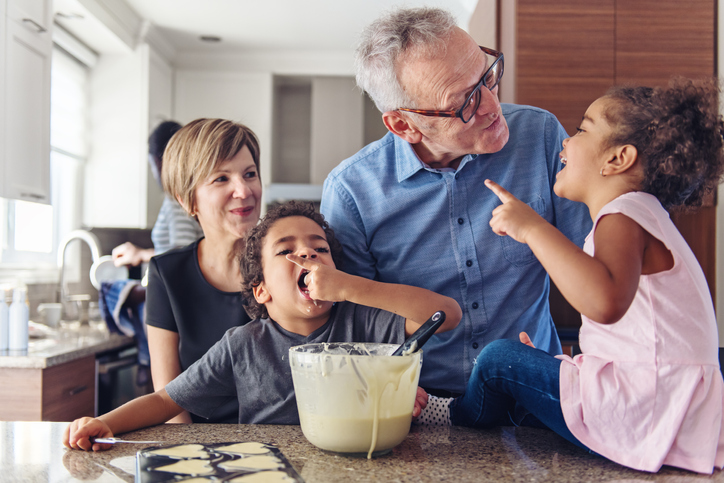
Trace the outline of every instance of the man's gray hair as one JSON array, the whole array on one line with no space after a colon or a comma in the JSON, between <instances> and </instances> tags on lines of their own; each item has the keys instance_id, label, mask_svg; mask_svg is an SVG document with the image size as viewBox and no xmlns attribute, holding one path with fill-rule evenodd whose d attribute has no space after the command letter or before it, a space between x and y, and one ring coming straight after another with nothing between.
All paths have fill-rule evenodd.
<instances>
[{"instance_id":1,"label":"man's gray hair","mask_svg":"<svg viewBox=\"0 0 724 483\"><path fill-rule=\"evenodd\" d=\"M447 40L457 26L455 19L448 11L436 8L413 8L396 10L386 14L365 28L356 51L355 65L357 85L369 95L382 113L402 107L416 108L415 102L405 91L400 84L396 71L397 62L400 56L415 48L415 55L433 55L445 49Z\"/></svg>"}]
</instances>

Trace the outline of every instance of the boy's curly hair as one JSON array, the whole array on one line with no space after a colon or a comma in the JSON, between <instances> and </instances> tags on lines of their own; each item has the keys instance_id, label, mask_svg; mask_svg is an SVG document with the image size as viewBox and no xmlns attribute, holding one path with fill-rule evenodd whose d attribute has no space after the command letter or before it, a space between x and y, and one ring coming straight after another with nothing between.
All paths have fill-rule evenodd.
<instances>
[{"instance_id":1,"label":"boy's curly hair","mask_svg":"<svg viewBox=\"0 0 724 483\"><path fill-rule=\"evenodd\" d=\"M275 206L269 210L260 223L249 231L245 238L245 246L241 255L240 266L243 283L241 291L245 309L251 319L268 318L268 313L264 305L258 303L254 297L253 288L257 286L264 280L262 266L262 250L264 239L275 222L283 218L297 216L309 218L318 224L324 230L332 258L338 269L341 263L342 248L340 243L336 238L332 229L325 220L323 215L315 211L314 205L308 202L290 201Z\"/></svg>"},{"instance_id":2,"label":"boy's curly hair","mask_svg":"<svg viewBox=\"0 0 724 483\"><path fill-rule=\"evenodd\" d=\"M613 100L605 109L604 116L614 131L607 142L612 146L630 144L636 147L644 169L644 177L641 190L655 196L666 209L677 207L696 207L701 205L706 195L715 189L720 182L724 171L724 155L723 144L724 123L718 112L718 97L720 89L716 79L694 80L673 77L668 87L645 87L617 86L610 89L604 97Z\"/></svg>"}]
</instances>

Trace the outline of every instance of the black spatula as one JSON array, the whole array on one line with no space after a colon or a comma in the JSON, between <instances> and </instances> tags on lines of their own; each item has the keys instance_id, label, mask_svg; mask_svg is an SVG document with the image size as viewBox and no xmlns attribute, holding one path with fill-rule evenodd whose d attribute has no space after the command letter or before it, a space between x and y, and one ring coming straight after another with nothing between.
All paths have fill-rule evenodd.
<instances>
[{"instance_id":1,"label":"black spatula","mask_svg":"<svg viewBox=\"0 0 724 483\"><path fill-rule=\"evenodd\" d=\"M419 350L435 332L445 320L446 316L444 311L437 311L400 346L392 355L394 356L409 352L415 342L416 346L412 352Z\"/></svg>"}]
</instances>

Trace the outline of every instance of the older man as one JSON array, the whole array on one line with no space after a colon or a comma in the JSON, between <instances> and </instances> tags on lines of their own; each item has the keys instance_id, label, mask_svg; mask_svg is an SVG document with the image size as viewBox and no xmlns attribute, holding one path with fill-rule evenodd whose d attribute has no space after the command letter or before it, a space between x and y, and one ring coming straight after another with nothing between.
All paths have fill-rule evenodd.
<instances>
[{"instance_id":1,"label":"older man","mask_svg":"<svg viewBox=\"0 0 724 483\"><path fill-rule=\"evenodd\" d=\"M561 346L548 308L549 278L527 246L493 233L489 226L492 211L500 202L483 184L485 178L495 180L581 246L591 224L585 206L558 198L553 192L556 173L561 169L560 152L566 133L552 114L529 106L501 105L497 97L498 83L503 74L503 54L478 45L445 10L423 8L398 10L379 19L365 30L356 56L357 82L375 102L390 133L341 163L325 180L321 208L346 250L343 270L377 280L421 286L457 299L465 314L458 328L427 342L420 385L439 395L462 393L478 352L488 343L499 338L517 339L520 331L527 331L537 348L560 354Z\"/></svg>"}]
</instances>

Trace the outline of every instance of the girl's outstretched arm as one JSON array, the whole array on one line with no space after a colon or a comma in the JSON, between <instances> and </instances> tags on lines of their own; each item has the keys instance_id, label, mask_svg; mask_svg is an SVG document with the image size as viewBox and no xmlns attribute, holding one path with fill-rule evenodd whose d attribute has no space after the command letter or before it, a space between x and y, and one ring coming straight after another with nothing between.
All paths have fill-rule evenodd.
<instances>
[{"instance_id":1,"label":"girl's outstretched arm","mask_svg":"<svg viewBox=\"0 0 724 483\"><path fill-rule=\"evenodd\" d=\"M625 314L634 298L642 270L643 256L647 241L647 234L640 225L624 215L618 214L608 215L599 220L594 236L596 250L594 258L588 255L529 207L494 182L486 179L486 184L499 198L504 203L494 209L490 225L496 234L510 236L519 242L527 244L541 263L565 298L574 308L594 321L605 324L616 322Z\"/></svg>"}]
</instances>

